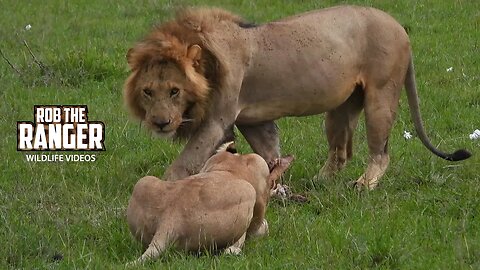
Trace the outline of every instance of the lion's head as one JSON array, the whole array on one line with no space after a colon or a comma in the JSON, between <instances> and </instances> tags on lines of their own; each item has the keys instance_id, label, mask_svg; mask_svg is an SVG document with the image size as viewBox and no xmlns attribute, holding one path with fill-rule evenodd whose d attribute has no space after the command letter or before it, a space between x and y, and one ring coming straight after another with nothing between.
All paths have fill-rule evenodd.
<instances>
[{"instance_id":1,"label":"lion's head","mask_svg":"<svg viewBox=\"0 0 480 270\"><path fill-rule=\"evenodd\" d=\"M160 44L146 40L128 51L127 58L132 72L125 84L125 101L135 116L144 121L145 125L156 134L170 138L183 137L182 129L190 130L199 124L204 114L205 104L209 89L206 79L194 69L201 57L201 49L198 45L184 46L178 42L173 41L164 41Z\"/></svg>"},{"instance_id":2,"label":"lion's head","mask_svg":"<svg viewBox=\"0 0 480 270\"><path fill-rule=\"evenodd\" d=\"M157 134L171 138L188 138L200 125L205 115L211 86L216 84L214 77L221 77L217 71L220 65L215 61L214 53L205 42L204 35L211 30L214 25L226 20L239 24L243 19L235 15L219 9L186 9L178 14L175 20L160 25L143 40L130 49L127 54L127 60L131 70L131 74L126 81L124 89L124 97L126 104L134 115L146 124L148 128Z\"/></svg>"}]
</instances>

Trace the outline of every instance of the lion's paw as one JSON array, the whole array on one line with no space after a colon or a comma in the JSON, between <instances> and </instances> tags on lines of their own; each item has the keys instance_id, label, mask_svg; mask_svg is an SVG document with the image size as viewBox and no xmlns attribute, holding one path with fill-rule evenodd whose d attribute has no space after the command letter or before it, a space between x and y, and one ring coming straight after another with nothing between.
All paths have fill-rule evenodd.
<instances>
[{"instance_id":1,"label":"lion's paw","mask_svg":"<svg viewBox=\"0 0 480 270\"><path fill-rule=\"evenodd\" d=\"M241 249L241 248L233 246L229 246L231 247L226 248L224 252L224 254L231 255L240 255L242 250Z\"/></svg>"},{"instance_id":2,"label":"lion's paw","mask_svg":"<svg viewBox=\"0 0 480 270\"><path fill-rule=\"evenodd\" d=\"M362 176L356 181L351 182L352 186L358 190L358 191L367 190L371 190L375 189L378 185L378 178L375 178L368 181Z\"/></svg>"}]
</instances>

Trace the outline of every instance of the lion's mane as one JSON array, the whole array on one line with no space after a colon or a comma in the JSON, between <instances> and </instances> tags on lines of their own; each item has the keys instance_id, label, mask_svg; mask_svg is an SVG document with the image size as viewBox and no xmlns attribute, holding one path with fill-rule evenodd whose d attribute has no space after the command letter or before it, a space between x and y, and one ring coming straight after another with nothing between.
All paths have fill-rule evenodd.
<instances>
[{"instance_id":1,"label":"lion's mane","mask_svg":"<svg viewBox=\"0 0 480 270\"><path fill-rule=\"evenodd\" d=\"M226 73L224 61L228 61L216 48L209 38L209 34L221 23L225 22L240 25L249 25L241 17L224 10L216 8L187 8L177 12L175 18L155 27L153 31L145 38L128 51L127 58L132 72L125 82L124 91L124 99L127 106L136 117L143 121L146 113L139 103L140 92L135 87L139 75L145 67L157 64L166 60L175 62L184 72L193 87L186 90L195 97L196 102L190 107L188 114L194 121L187 125L183 125L178 128L175 136L181 139L188 138L197 130L204 118L207 110L211 89L217 89ZM194 63L186 56L188 48L196 44L202 48L202 57L198 63Z\"/></svg>"}]
</instances>

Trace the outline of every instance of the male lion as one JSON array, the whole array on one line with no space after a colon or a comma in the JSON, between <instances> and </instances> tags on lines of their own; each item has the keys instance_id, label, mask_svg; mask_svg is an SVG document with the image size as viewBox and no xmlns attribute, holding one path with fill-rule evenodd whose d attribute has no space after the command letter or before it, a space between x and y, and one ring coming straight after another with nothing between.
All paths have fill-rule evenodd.
<instances>
[{"instance_id":1,"label":"male lion","mask_svg":"<svg viewBox=\"0 0 480 270\"><path fill-rule=\"evenodd\" d=\"M188 9L179 13L175 19L159 26L128 52L127 59L132 72L125 84L125 99L132 112L156 133L172 138L188 138L188 142L180 155L168 169L164 177L171 180L183 178L197 172L235 124L253 149L270 164L280 156L278 135L274 120L287 116L302 116L326 113L325 125L329 147L328 159L320 172L328 177L341 169L352 156L352 138L361 110L365 111L369 158L365 173L356 181L358 187L374 188L387 168L389 161L387 142L395 117L402 88L405 84L411 114L418 136L426 147L436 155L450 161L464 160L471 155L465 150L459 150L451 154L441 152L430 143L425 133L420 114L410 42L404 28L386 13L373 8L350 6L341 6L310 12L257 26L246 23L239 17L221 9Z\"/></svg>"}]
</instances>

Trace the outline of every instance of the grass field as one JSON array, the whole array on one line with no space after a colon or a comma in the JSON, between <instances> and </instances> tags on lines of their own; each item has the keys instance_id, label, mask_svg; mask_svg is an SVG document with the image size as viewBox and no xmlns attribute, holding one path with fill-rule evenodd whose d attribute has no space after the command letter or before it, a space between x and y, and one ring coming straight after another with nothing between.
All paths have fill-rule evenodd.
<instances>
[{"instance_id":1,"label":"grass field","mask_svg":"<svg viewBox=\"0 0 480 270\"><path fill-rule=\"evenodd\" d=\"M0 49L21 74L17 74L4 59L0 59L0 268L117 269L142 254L142 247L133 240L127 227L124 212L134 184L141 177L147 175L160 176L180 151L182 146L153 138L130 118L122 102L122 85L128 73L125 52L156 23L170 18L175 7L183 5L206 5L207 1L97 1L75 0L20 1L3 0L0 13ZM241 256L208 255L196 256L169 251L158 261L146 264L144 268L201 269L360 269L369 268L394 269L480 269L480 140L470 140L468 135L480 125L480 2L464 0L422 1L250 1L214 1L208 3L235 11L252 21L260 23L308 10L346 3L374 6L390 13L409 30L414 52L421 107L428 134L435 145L446 151L462 148L470 149L475 155L465 162L449 163L434 156L416 139L403 139L404 130L414 132L405 97L402 93L400 112L390 140L391 164L379 188L372 192L356 192L346 184L363 173L367 154L365 128L362 120L355 136L355 156L344 171L331 181L312 181L326 158L327 146L323 128L323 116L283 119L279 122L283 152L298 157L284 179L295 191L307 194L310 200L307 204L273 201L267 211L271 234L266 238L248 242ZM16 121L33 120L34 104L88 104L89 119L103 121L106 126L106 151L97 153L96 162L74 163L34 163L25 161L25 153L16 151ZM45 68L36 65L22 41L26 42ZM241 137L239 147L242 152L251 151ZM30 23L30 31L23 28Z\"/></svg>"}]
</instances>

